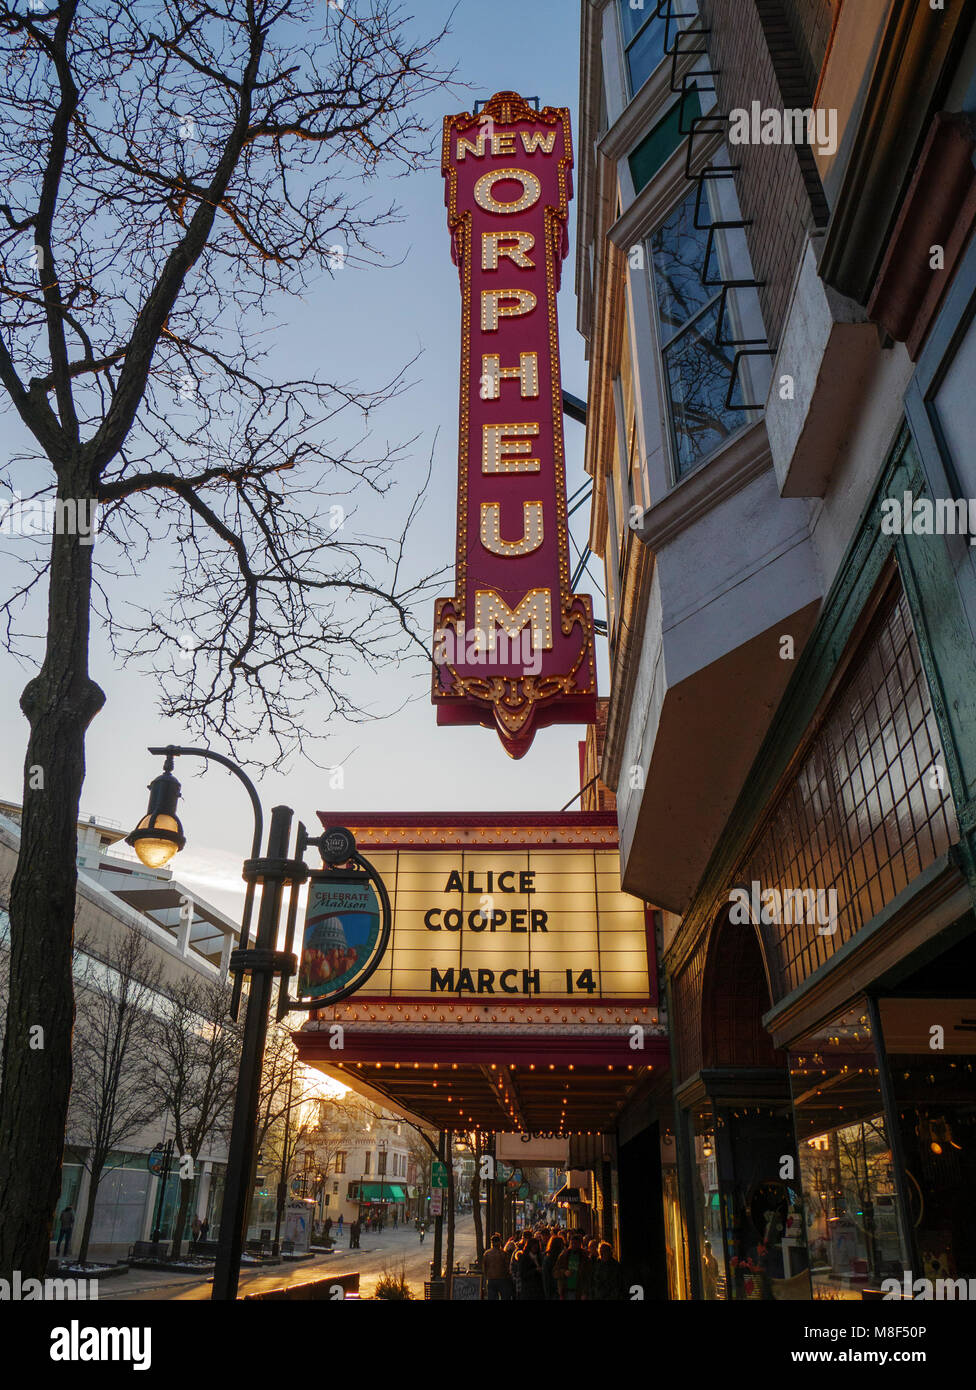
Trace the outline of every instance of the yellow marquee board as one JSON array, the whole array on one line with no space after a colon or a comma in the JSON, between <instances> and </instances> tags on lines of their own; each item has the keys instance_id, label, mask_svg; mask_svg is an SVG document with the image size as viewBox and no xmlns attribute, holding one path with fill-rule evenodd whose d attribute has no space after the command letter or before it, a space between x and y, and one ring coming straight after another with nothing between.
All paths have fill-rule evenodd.
<instances>
[{"instance_id":1,"label":"yellow marquee board","mask_svg":"<svg viewBox=\"0 0 976 1390\"><path fill-rule=\"evenodd\" d=\"M387 886L393 909L391 944L365 991L372 997L411 1000L438 998L489 1003L571 998L580 1004L606 1000L643 1000L650 994L645 903L620 891L618 853L611 848L376 849L360 844Z\"/></svg>"}]
</instances>

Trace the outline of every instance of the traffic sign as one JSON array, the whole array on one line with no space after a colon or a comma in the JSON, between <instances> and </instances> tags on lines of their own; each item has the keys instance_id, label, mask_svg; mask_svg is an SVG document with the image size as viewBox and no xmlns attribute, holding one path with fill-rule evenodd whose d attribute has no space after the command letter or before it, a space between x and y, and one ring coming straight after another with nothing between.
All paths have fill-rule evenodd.
<instances>
[{"instance_id":1,"label":"traffic sign","mask_svg":"<svg viewBox=\"0 0 976 1390\"><path fill-rule=\"evenodd\" d=\"M443 1193L443 1189L438 1187L431 1190L429 1213L432 1216L440 1216L442 1213Z\"/></svg>"},{"instance_id":2,"label":"traffic sign","mask_svg":"<svg viewBox=\"0 0 976 1390\"><path fill-rule=\"evenodd\" d=\"M431 1177L431 1185L432 1189L446 1189L448 1185L448 1173L446 1164L435 1160L432 1164Z\"/></svg>"}]
</instances>

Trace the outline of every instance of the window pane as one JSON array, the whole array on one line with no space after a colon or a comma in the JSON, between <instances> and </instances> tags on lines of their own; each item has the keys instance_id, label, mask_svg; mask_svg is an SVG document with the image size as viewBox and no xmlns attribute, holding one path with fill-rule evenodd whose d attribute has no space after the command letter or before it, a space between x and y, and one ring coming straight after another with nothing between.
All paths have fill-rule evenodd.
<instances>
[{"instance_id":1,"label":"window pane","mask_svg":"<svg viewBox=\"0 0 976 1390\"><path fill-rule=\"evenodd\" d=\"M632 0L618 0L618 7L620 11L622 32L625 46L630 43L640 29L647 21L656 7L656 0Z\"/></svg>"},{"instance_id":2,"label":"window pane","mask_svg":"<svg viewBox=\"0 0 976 1390\"><path fill-rule=\"evenodd\" d=\"M907 1246L899 1219L894 1180L894 1161L887 1133L879 1082L879 1062L867 1013L858 1006L794 1044L789 1056L806 1232L812 1273L814 1299L859 1299L866 1286L878 1287L882 1278L903 1276Z\"/></svg>"},{"instance_id":3,"label":"window pane","mask_svg":"<svg viewBox=\"0 0 976 1390\"><path fill-rule=\"evenodd\" d=\"M631 87L631 94L635 95L647 79L663 60L666 24L664 20L652 19L645 27L627 50L627 58Z\"/></svg>"},{"instance_id":4,"label":"window pane","mask_svg":"<svg viewBox=\"0 0 976 1390\"><path fill-rule=\"evenodd\" d=\"M961 496L976 496L976 471L974 467L972 447L972 405L973 383L976 378L976 319L973 319L959 347L935 397L935 408L955 472Z\"/></svg>"},{"instance_id":5,"label":"window pane","mask_svg":"<svg viewBox=\"0 0 976 1390\"><path fill-rule=\"evenodd\" d=\"M741 412L725 409L734 349L715 345L717 304L713 304L664 352L664 361L674 434L677 469L679 476L720 445L722 441L739 428L743 421ZM737 382L732 398L733 404L741 404L741 393Z\"/></svg>"},{"instance_id":6,"label":"window pane","mask_svg":"<svg viewBox=\"0 0 976 1390\"><path fill-rule=\"evenodd\" d=\"M695 194L693 191L664 223L651 234L650 245L661 331L662 346L666 344L716 296L716 288L703 286L700 282L708 228L695 228ZM715 280L718 274L713 243L706 279ZM703 199L699 220L707 224L711 222L707 203Z\"/></svg>"}]
</instances>

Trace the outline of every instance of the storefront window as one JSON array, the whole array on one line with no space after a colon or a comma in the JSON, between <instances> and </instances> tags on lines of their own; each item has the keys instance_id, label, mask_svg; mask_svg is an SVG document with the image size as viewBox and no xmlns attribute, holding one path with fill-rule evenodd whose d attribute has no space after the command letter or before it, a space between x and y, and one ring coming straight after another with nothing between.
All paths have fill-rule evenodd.
<instances>
[{"instance_id":1,"label":"storefront window","mask_svg":"<svg viewBox=\"0 0 976 1390\"><path fill-rule=\"evenodd\" d=\"M686 1230L681 1207L677 1167L676 1143L674 1133L669 1129L661 1134L662 1191L666 1256L669 1296L671 1300L682 1301L691 1298ZM617 1215L615 1211L615 1230L617 1226Z\"/></svg>"},{"instance_id":2,"label":"storefront window","mask_svg":"<svg viewBox=\"0 0 976 1390\"><path fill-rule=\"evenodd\" d=\"M720 1198L715 1130L716 1126L712 1106L700 1107L691 1117L692 1139L693 1147L695 1216L701 1255L701 1276L704 1299L712 1301L725 1298L727 1294L727 1275L721 1199Z\"/></svg>"},{"instance_id":3,"label":"storefront window","mask_svg":"<svg viewBox=\"0 0 976 1390\"><path fill-rule=\"evenodd\" d=\"M878 1290L882 1279L901 1276L905 1268L907 1247L899 1218L892 1153L883 1112L878 1061L866 1004L835 1018L790 1049L790 1065L803 1200L803 1213L811 1269L813 1296L818 1299L860 1299L866 1290Z\"/></svg>"},{"instance_id":4,"label":"storefront window","mask_svg":"<svg viewBox=\"0 0 976 1390\"><path fill-rule=\"evenodd\" d=\"M976 1042L973 1025L976 1008L972 999L883 999L879 1001L882 1027L895 1098L906 1177L906 1193L920 1265L913 1274L934 1281L941 1279L976 1278L976 1215L971 1197L976 1186L976 1087L974 1081Z\"/></svg>"}]
</instances>

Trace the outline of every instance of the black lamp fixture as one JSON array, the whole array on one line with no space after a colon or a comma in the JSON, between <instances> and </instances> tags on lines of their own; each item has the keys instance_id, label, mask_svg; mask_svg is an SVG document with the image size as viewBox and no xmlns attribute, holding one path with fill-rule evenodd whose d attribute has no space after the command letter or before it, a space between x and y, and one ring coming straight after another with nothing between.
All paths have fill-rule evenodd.
<instances>
[{"instance_id":1,"label":"black lamp fixture","mask_svg":"<svg viewBox=\"0 0 976 1390\"><path fill-rule=\"evenodd\" d=\"M125 837L125 842L133 847L140 861L149 868L159 868L165 866L173 856L185 846L186 841L176 810L181 791L180 783L173 774L173 756L167 755L163 772L150 783L148 812L129 835Z\"/></svg>"}]
</instances>

